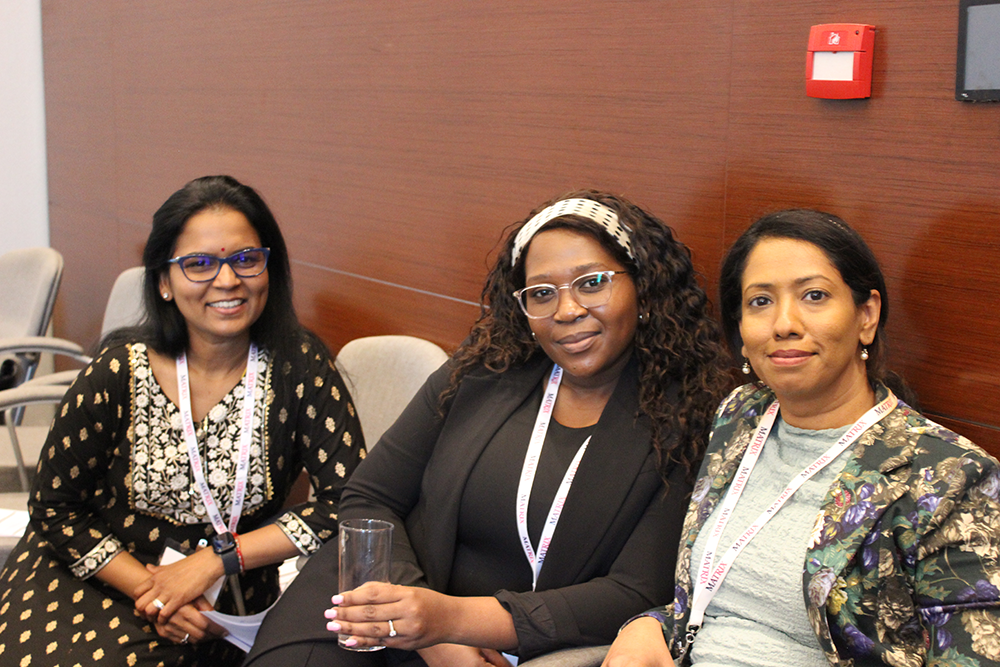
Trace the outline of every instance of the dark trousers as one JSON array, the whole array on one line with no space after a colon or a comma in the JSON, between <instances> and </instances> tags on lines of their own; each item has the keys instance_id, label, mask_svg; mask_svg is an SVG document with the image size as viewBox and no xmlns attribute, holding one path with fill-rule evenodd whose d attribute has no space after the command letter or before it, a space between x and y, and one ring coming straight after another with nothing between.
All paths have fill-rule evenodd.
<instances>
[{"instance_id":1,"label":"dark trousers","mask_svg":"<svg viewBox=\"0 0 1000 667\"><path fill-rule=\"evenodd\" d=\"M334 641L303 642L280 646L254 658L251 663L245 663L245 667L426 667L426 663L415 652L401 651L387 649L374 652L356 652L343 649Z\"/></svg>"}]
</instances>

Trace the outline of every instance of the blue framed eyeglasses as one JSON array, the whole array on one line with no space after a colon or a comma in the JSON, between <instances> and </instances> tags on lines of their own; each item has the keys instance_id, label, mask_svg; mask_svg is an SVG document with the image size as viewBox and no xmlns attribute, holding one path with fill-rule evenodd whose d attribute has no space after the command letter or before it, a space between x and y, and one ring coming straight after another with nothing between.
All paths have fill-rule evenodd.
<instances>
[{"instance_id":1,"label":"blue framed eyeglasses","mask_svg":"<svg viewBox=\"0 0 1000 667\"><path fill-rule=\"evenodd\" d=\"M223 264L228 264L236 276L243 278L255 277L263 273L267 267L270 248L250 248L242 250L224 258L203 254L193 254L176 257L168 260L167 264L177 264L186 278L193 282L208 282L214 280L220 272Z\"/></svg>"}]
</instances>

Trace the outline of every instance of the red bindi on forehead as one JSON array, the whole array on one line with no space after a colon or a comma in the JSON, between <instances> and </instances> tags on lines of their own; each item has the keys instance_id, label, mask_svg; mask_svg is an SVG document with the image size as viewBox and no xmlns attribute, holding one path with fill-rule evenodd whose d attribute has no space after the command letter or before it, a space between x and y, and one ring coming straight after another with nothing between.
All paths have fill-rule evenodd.
<instances>
[{"instance_id":1,"label":"red bindi on forehead","mask_svg":"<svg viewBox=\"0 0 1000 667\"><path fill-rule=\"evenodd\" d=\"M223 246L220 251L221 252L225 252L225 248Z\"/></svg>"}]
</instances>

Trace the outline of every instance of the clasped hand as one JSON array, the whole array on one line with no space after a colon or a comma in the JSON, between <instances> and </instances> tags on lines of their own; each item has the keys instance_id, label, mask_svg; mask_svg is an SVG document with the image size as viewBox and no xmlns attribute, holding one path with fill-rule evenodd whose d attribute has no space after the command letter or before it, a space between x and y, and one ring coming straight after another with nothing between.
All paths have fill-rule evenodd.
<instances>
[{"instance_id":1,"label":"clasped hand","mask_svg":"<svg viewBox=\"0 0 1000 667\"><path fill-rule=\"evenodd\" d=\"M150 576L136 587L133 594L137 614L153 623L159 635L178 643L195 642L225 636L225 630L200 613L213 608L203 595L217 578L212 567L214 554L211 550L203 549L188 557L166 566L146 565Z\"/></svg>"}]
</instances>

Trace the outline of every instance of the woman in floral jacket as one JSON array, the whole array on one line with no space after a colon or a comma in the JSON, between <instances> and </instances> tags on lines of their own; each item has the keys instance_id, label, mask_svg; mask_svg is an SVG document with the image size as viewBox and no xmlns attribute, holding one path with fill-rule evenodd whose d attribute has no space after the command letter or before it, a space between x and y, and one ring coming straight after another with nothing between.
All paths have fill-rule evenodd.
<instances>
[{"instance_id":1,"label":"woman in floral jacket","mask_svg":"<svg viewBox=\"0 0 1000 667\"><path fill-rule=\"evenodd\" d=\"M707 455L688 510L677 565L677 585L674 604L648 612L625 627L606 658L605 667L684 664L707 665L983 665L1000 663L1000 469L996 460L964 438L924 418L887 387L893 384L904 399L907 391L885 367L884 329L887 311L884 280L873 254L855 232L835 216L797 209L765 216L744 233L726 256L720 283L723 325L732 348L744 357L743 370L762 381L736 389L719 409Z\"/></svg>"}]
</instances>

